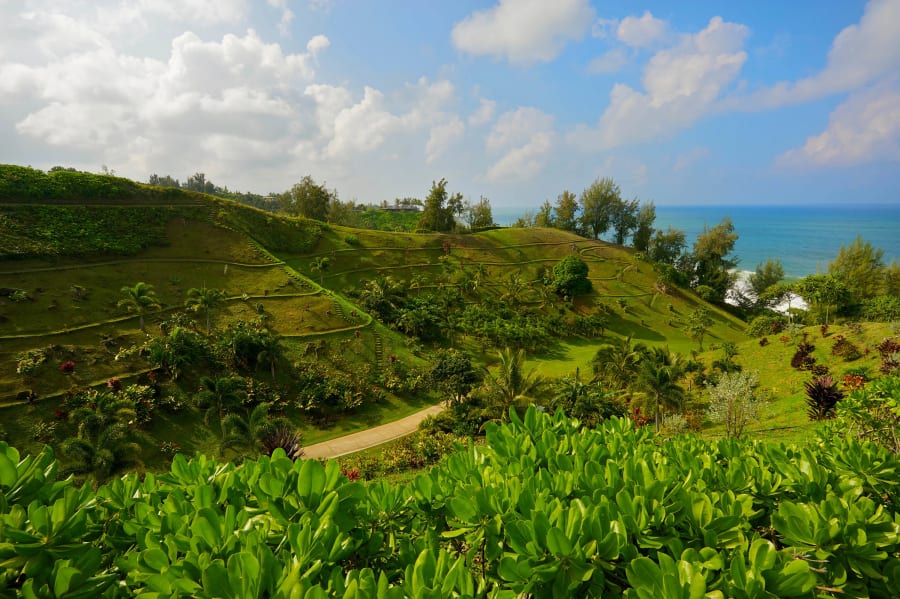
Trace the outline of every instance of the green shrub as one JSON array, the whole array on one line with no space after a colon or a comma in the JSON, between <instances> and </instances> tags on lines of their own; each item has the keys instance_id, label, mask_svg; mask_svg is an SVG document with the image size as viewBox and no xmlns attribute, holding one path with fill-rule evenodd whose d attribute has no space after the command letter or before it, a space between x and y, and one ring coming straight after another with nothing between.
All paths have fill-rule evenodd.
<instances>
[{"instance_id":1,"label":"green shrub","mask_svg":"<svg viewBox=\"0 0 900 599\"><path fill-rule=\"evenodd\" d=\"M781 315L760 315L751 320L747 327L746 332L749 336L756 337L762 337L779 333L784 329L788 323L788 319Z\"/></svg>"}]
</instances>

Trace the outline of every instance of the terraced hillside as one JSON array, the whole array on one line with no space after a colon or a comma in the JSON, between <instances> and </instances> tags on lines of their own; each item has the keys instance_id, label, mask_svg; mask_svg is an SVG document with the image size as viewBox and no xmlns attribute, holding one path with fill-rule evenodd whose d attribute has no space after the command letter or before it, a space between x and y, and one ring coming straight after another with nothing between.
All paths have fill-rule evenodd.
<instances>
[{"instance_id":1,"label":"terraced hillside","mask_svg":"<svg viewBox=\"0 0 900 599\"><path fill-rule=\"evenodd\" d=\"M65 417L66 400L81 388L103 385L111 379L154 385L163 374L162 393L183 411L163 414L148 427L144 463L166 461L156 445L177 442L183 450L222 451L215 429L190 403L205 376L224 377L217 360L197 358L189 367L172 366L157 354L173 344L172 330L181 329L228 354L221 340L249 325L278 340L278 355L248 355L237 366L249 381L260 380L283 405L280 412L300 427L309 443L403 416L440 399L426 387L405 387L394 380L399 367L409 379L427 370L430 351L447 343L466 349L484 362L492 361L498 341L478 328L478 306L493 306L519 323L551 318L560 333L527 342L529 357L547 375L561 375L588 368L601 335L607 339L621 336L686 353L698 346L685 329L690 312L708 306L688 291L660 290L652 266L639 260L627 249L549 229L501 229L468 235L391 233L351 229L277 215L200 194L158 189L121 179L65 171L46 174L21 167L0 167L0 412L6 437L26 451L73 433ZM408 298L449 298L439 339L432 339L401 322L386 328L367 310L363 295L375 283L400 287ZM541 278L564 257L575 255L587 264L594 292L571 299L548 294ZM312 413L297 407L310 376L323 385L336 378L342 382L331 405ZM711 343L743 340L743 323L726 313L710 307L713 322L706 339ZM124 287L151 285L158 307L131 313L122 303ZM191 290L221 290L223 299L207 311L184 312ZM601 315L603 331L580 331L578 325Z\"/></svg>"}]
</instances>

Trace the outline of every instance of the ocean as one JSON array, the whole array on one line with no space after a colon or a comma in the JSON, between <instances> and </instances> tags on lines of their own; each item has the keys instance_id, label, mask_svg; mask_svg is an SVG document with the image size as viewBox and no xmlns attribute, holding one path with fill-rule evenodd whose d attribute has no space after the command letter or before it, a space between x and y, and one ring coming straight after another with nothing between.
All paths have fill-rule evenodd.
<instances>
[{"instance_id":1,"label":"ocean","mask_svg":"<svg viewBox=\"0 0 900 599\"><path fill-rule=\"evenodd\" d=\"M758 264L770 258L781 260L788 278L797 278L827 270L828 263L836 257L841 246L853 242L858 235L877 248L883 249L886 263L900 259L900 205L849 204L843 205L799 205L675 206L656 205L656 229L671 227L685 231L689 248L705 226L714 227L726 216L730 217L739 236L733 253L739 259L738 270L753 271ZM503 208L494 210L495 220L507 226L524 213L524 209Z\"/></svg>"}]
</instances>

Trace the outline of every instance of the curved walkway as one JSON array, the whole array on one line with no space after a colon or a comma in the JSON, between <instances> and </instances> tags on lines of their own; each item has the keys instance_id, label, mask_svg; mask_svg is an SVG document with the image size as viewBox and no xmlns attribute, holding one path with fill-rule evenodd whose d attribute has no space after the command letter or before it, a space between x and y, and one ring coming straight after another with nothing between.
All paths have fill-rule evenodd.
<instances>
[{"instance_id":1,"label":"curved walkway","mask_svg":"<svg viewBox=\"0 0 900 599\"><path fill-rule=\"evenodd\" d=\"M368 449L410 434L416 431L420 422L429 416L437 414L443 410L443 405L435 405L415 413L402 419L352 434L304 447L304 458L320 459L333 458Z\"/></svg>"}]
</instances>

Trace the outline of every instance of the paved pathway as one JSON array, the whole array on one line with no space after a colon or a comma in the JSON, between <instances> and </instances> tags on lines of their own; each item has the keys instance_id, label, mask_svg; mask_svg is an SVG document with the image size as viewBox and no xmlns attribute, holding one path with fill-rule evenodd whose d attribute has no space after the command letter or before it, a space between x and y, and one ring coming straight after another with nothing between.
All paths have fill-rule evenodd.
<instances>
[{"instance_id":1,"label":"paved pathway","mask_svg":"<svg viewBox=\"0 0 900 599\"><path fill-rule=\"evenodd\" d=\"M304 458L334 458L373 447L407 435L416 431L420 422L428 416L441 412L444 406L436 405L420 411L399 420L359 432L312 445L304 447Z\"/></svg>"}]
</instances>

